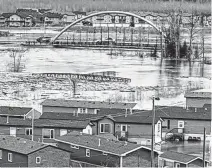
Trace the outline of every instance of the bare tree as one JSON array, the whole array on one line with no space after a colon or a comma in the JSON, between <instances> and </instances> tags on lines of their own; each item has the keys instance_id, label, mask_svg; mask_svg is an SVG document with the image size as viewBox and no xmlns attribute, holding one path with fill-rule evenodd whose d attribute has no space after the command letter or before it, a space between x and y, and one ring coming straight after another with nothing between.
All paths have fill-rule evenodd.
<instances>
[{"instance_id":1,"label":"bare tree","mask_svg":"<svg viewBox=\"0 0 212 168\"><path fill-rule=\"evenodd\" d=\"M26 51L27 51L27 49L19 48L14 48L9 50L10 54L9 55L12 60L11 61L8 65L9 69L9 71L14 72L21 72L23 69L25 65L23 64L23 60L22 60L24 56Z\"/></svg>"},{"instance_id":2,"label":"bare tree","mask_svg":"<svg viewBox=\"0 0 212 168\"><path fill-rule=\"evenodd\" d=\"M193 43L194 41L197 37L200 31L201 30L197 29L199 25L198 23L199 21L197 17L196 18L196 13L193 9L192 12L190 19L189 20L187 31L188 29L189 39L189 43L188 58L190 62L191 60L191 56L193 52Z\"/></svg>"}]
</instances>

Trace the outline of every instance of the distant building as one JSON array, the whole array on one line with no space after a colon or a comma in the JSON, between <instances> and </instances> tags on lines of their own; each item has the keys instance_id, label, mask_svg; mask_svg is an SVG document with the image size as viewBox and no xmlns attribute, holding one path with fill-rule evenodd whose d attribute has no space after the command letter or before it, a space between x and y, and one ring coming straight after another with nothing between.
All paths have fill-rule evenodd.
<instances>
[{"instance_id":1,"label":"distant building","mask_svg":"<svg viewBox=\"0 0 212 168\"><path fill-rule=\"evenodd\" d=\"M167 151L160 155L159 154L158 163L158 167L161 168L169 167L170 168L190 167L203 167L203 159L199 157L182 153L171 151ZM205 167L208 167L208 161L205 161Z\"/></svg>"},{"instance_id":2,"label":"distant building","mask_svg":"<svg viewBox=\"0 0 212 168\"><path fill-rule=\"evenodd\" d=\"M111 140L92 135L87 135L74 132L56 139L58 148L69 150L71 154L71 158L74 159L85 162L97 165L111 167L150 167L150 161L151 149L137 144L130 143ZM161 153L158 151L154 151L155 161L155 166L157 166L158 156Z\"/></svg>"},{"instance_id":3,"label":"distant building","mask_svg":"<svg viewBox=\"0 0 212 168\"><path fill-rule=\"evenodd\" d=\"M75 20L75 14L73 13L69 13L67 14L63 14L62 21L64 25L67 25L73 23Z\"/></svg>"},{"instance_id":4,"label":"distant building","mask_svg":"<svg viewBox=\"0 0 212 168\"><path fill-rule=\"evenodd\" d=\"M62 21L63 15L59 13L48 12L43 14L44 16L45 24L48 25L57 25L61 23Z\"/></svg>"},{"instance_id":5,"label":"distant building","mask_svg":"<svg viewBox=\"0 0 212 168\"><path fill-rule=\"evenodd\" d=\"M86 17L86 12L80 11L73 11L73 12L75 15L75 20L77 20L83 18L85 15Z\"/></svg>"},{"instance_id":6,"label":"distant building","mask_svg":"<svg viewBox=\"0 0 212 168\"><path fill-rule=\"evenodd\" d=\"M0 166L3 167L69 167L70 155L71 154L64 149L60 149L54 146L52 146L25 139L17 137L0 135Z\"/></svg>"},{"instance_id":7,"label":"distant building","mask_svg":"<svg viewBox=\"0 0 212 168\"><path fill-rule=\"evenodd\" d=\"M34 120L33 132L32 129L32 120L27 119L13 118L4 117L0 117L0 134L8 135L16 137L20 137L28 139L32 139L32 132L33 134L33 140L36 141L48 143L55 143L54 138L57 138L66 134L70 132L75 131L82 132L88 134L92 134L92 126L95 126L89 121L79 121L71 122L73 121L55 120L40 119Z\"/></svg>"},{"instance_id":8,"label":"distant building","mask_svg":"<svg viewBox=\"0 0 212 168\"><path fill-rule=\"evenodd\" d=\"M209 89L200 89L202 90L197 90L188 92L185 94L186 100L186 107L191 108L201 108L205 105L203 104L211 104L212 91Z\"/></svg>"},{"instance_id":9,"label":"distant building","mask_svg":"<svg viewBox=\"0 0 212 168\"><path fill-rule=\"evenodd\" d=\"M34 119L38 119L41 115L41 113L36 110L31 108L21 107L14 107L4 106L0 106L0 116L7 117L5 116L20 118L32 118L33 115Z\"/></svg>"},{"instance_id":10,"label":"distant building","mask_svg":"<svg viewBox=\"0 0 212 168\"><path fill-rule=\"evenodd\" d=\"M55 99L48 99L41 103L42 107L42 113L47 112L71 113L91 114L95 114L99 113L100 110L105 109L112 110L110 109L116 110L114 109L121 110L132 111L133 109L136 105L136 103L129 103L111 102L103 102L97 101L79 100L73 100Z\"/></svg>"}]
</instances>

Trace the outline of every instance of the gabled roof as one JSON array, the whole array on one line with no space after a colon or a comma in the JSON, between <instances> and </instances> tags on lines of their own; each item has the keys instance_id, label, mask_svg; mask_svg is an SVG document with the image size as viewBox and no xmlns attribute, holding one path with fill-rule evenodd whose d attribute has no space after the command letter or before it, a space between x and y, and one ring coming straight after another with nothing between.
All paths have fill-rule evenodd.
<instances>
[{"instance_id":1,"label":"gabled roof","mask_svg":"<svg viewBox=\"0 0 212 168\"><path fill-rule=\"evenodd\" d=\"M193 98L211 98L212 96L212 91L209 89L200 89L202 90L197 90L185 93L185 97L188 98L186 97Z\"/></svg>"},{"instance_id":2,"label":"gabled roof","mask_svg":"<svg viewBox=\"0 0 212 168\"><path fill-rule=\"evenodd\" d=\"M65 128L80 129L84 129L89 125L94 125L88 120L80 121L58 120L40 119L35 119L34 122L34 127L41 128ZM0 125L14 126L25 127L31 127L32 125L32 120L28 119L14 118L9 118L8 123L7 122L7 118L5 117L0 117Z\"/></svg>"},{"instance_id":3,"label":"gabled roof","mask_svg":"<svg viewBox=\"0 0 212 168\"><path fill-rule=\"evenodd\" d=\"M59 120L67 120L78 121L85 120L91 118L96 117L96 114L80 114L79 112L78 117L75 113L75 115L72 113L62 113L58 112L60 113L52 112L44 112L40 117L39 119L44 119Z\"/></svg>"},{"instance_id":4,"label":"gabled roof","mask_svg":"<svg viewBox=\"0 0 212 168\"><path fill-rule=\"evenodd\" d=\"M19 116L23 116L27 114L31 109L32 111L32 108L18 107L1 106L0 109L0 115L4 115Z\"/></svg>"},{"instance_id":5,"label":"gabled roof","mask_svg":"<svg viewBox=\"0 0 212 168\"><path fill-rule=\"evenodd\" d=\"M198 109L198 113L197 111L196 113L194 109L190 109L188 110L182 107L172 106L171 107L165 106L157 106L156 109L156 115L162 118L173 119L179 119L196 120L206 120L211 121L211 112L207 111L206 110L202 108L203 109Z\"/></svg>"},{"instance_id":6,"label":"gabled roof","mask_svg":"<svg viewBox=\"0 0 212 168\"><path fill-rule=\"evenodd\" d=\"M158 157L160 157L171 160L186 164L187 164L197 159L202 159L199 157L195 156L186 154L173 151L167 151L165 152Z\"/></svg>"},{"instance_id":7,"label":"gabled roof","mask_svg":"<svg viewBox=\"0 0 212 168\"><path fill-rule=\"evenodd\" d=\"M69 144L76 145L86 148L91 149L98 151L102 151L103 152L108 153L119 156L124 156L127 154L142 148L144 148L140 145L131 143L127 143L119 141L110 140L105 138L102 138L94 135L82 134L81 136L81 134L77 132L74 132L57 138L54 140L61 142ZM100 142L100 147L99 144L99 140Z\"/></svg>"},{"instance_id":8,"label":"gabled roof","mask_svg":"<svg viewBox=\"0 0 212 168\"><path fill-rule=\"evenodd\" d=\"M41 149L46 147L50 145L48 145L44 144L33 141L30 140L17 137L10 136L0 135L0 149L3 149L19 153L23 154L27 154L26 155Z\"/></svg>"},{"instance_id":9,"label":"gabled roof","mask_svg":"<svg viewBox=\"0 0 212 168\"><path fill-rule=\"evenodd\" d=\"M62 18L63 16L63 15L59 13L48 12L43 14L45 15L43 16L50 18Z\"/></svg>"},{"instance_id":10,"label":"gabled roof","mask_svg":"<svg viewBox=\"0 0 212 168\"><path fill-rule=\"evenodd\" d=\"M11 16L17 14L15 13L2 13L1 15L6 18L9 18Z\"/></svg>"},{"instance_id":11,"label":"gabled roof","mask_svg":"<svg viewBox=\"0 0 212 168\"><path fill-rule=\"evenodd\" d=\"M74 100L56 99L48 99L43 102L40 104L44 106L61 107L68 107L85 108L90 108L99 109L103 108L108 109L129 109L135 107L136 103L128 103L110 102L106 102L94 101L78 100Z\"/></svg>"},{"instance_id":12,"label":"gabled roof","mask_svg":"<svg viewBox=\"0 0 212 168\"><path fill-rule=\"evenodd\" d=\"M126 116L122 114L116 116L106 115L108 116L98 117L95 119L91 119L91 121L95 121L102 120L106 118L111 120L115 122L116 123L124 123L139 124L150 124L151 126L152 122L152 117L147 115L148 116L143 116L139 113L137 114L129 114ZM158 117L155 118L155 123L157 123L160 118Z\"/></svg>"},{"instance_id":13,"label":"gabled roof","mask_svg":"<svg viewBox=\"0 0 212 168\"><path fill-rule=\"evenodd\" d=\"M86 12L80 11L71 11L75 14L77 14L86 15Z\"/></svg>"},{"instance_id":14,"label":"gabled roof","mask_svg":"<svg viewBox=\"0 0 212 168\"><path fill-rule=\"evenodd\" d=\"M152 117L150 116L141 116L138 114L131 114L133 115L128 115L125 117L124 115L115 117L113 117L115 121L113 122L118 123L125 123L140 124L150 124L151 126L152 122ZM155 123L157 123L160 118L158 117L155 118Z\"/></svg>"},{"instance_id":15,"label":"gabled roof","mask_svg":"<svg viewBox=\"0 0 212 168\"><path fill-rule=\"evenodd\" d=\"M197 111L196 113L194 109L188 109L188 110L182 107L174 106L157 106L155 107L156 111L155 113L156 117L159 117L163 119L177 119L194 120L198 120L211 121L211 112L208 111L203 108L202 109L198 109L198 113ZM140 116L150 116L152 115L152 111L150 110L146 110L148 111L140 112L139 114L139 111L135 111L136 114Z\"/></svg>"},{"instance_id":16,"label":"gabled roof","mask_svg":"<svg viewBox=\"0 0 212 168\"><path fill-rule=\"evenodd\" d=\"M107 115L113 115L111 116L116 115L125 114L126 109L100 109L98 113L96 114L84 114L78 113L78 117L75 111L75 115L73 110L72 112L70 108L70 110L69 113L57 112L44 112L40 117L40 119L45 119L62 120L83 120L99 117Z\"/></svg>"}]
</instances>

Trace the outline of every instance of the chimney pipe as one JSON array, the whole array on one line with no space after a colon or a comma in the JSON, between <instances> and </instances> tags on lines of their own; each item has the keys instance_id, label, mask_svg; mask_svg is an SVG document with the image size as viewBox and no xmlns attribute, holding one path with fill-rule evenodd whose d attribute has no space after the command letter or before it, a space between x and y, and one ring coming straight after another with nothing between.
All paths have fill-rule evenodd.
<instances>
[{"instance_id":1,"label":"chimney pipe","mask_svg":"<svg viewBox=\"0 0 212 168\"><path fill-rule=\"evenodd\" d=\"M7 116L7 120L6 123L9 123L9 116Z\"/></svg>"},{"instance_id":2,"label":"chimney pipe","mask_svg":"<svg viewBox=\"0 0 212 168\"><path fill-rule=\"evenodd\" d=\"M127 117L127 110L126 108L125 117Z\"/></svg>"},{"instance_id":3,"label":"chimney pipe","mask_svg":"<svg viewBox=\"0 0 212 168\"><path fill-rule=\"evenodd\" d=\"M24 113L24 121L26 119L26 115Z\"/></svg>"},{"instance_id":4,"label":"chimney pipe","mask_svg":"<svg viewBox=\"0 0 212 168\"><path fill-rule=\"evenodd\" d=\"M99 143L98 146L102 145L101 144L101 139L99 139Z\"/></svg>"}]
</instances>

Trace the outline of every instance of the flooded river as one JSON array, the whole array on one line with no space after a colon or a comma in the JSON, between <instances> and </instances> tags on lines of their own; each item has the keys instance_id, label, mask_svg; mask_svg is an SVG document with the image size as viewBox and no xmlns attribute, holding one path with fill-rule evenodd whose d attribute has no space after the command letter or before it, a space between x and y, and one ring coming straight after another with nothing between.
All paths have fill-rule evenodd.
<instances>
[{"instance_id":1,"label":"flooded river","mask_svg":"<svg viewBox=\"0 0 212 168\"><path fill-rule=\"evenodd\" d=\"M55 49L54 48L30 48L26 53L23 60L25 65L24 73L42 73L46 72L63 73L88 73L108 71L113 71L119 77L130 78L131 82L128 87L122 89L122 91L118 90L113 90L95 91L95 87L93 90L79 91L81 95L95 96L99 100L105 100L109 98L112 100L116 100L117 96L121 100L135 101L138 103L138 107L142 109L151 109L152 107L151 97L155 95L160 97L160 101L156 101L156 105L185 106L185 101L184 94L187 90L204 88L208 89L211 88L211 65L205 64L203 67L201 62L193 62L190 64L185 61L176 61L148 58L142 58L135 52L122 53L122 55L108 55L109 51L87 50ZM202 143L191 143L185 142L183 143L174 144L170 143L163 145L162 150L173 150L193 154L202 155ZM0 55L1 62L0 63L0 70L3 75L7 70L7 65L10 60L8 52L1 52ZM208 156L209 147L209 143L207 144L206 152ZM85 87L87 87L88 83L84 83ZM1 47L8 47L6 46L0 46Z\"/></svg>"}]
</instances>

